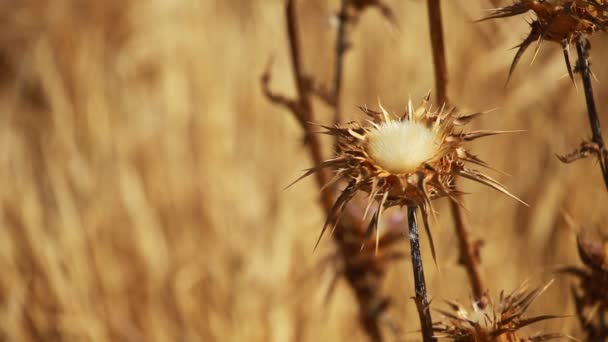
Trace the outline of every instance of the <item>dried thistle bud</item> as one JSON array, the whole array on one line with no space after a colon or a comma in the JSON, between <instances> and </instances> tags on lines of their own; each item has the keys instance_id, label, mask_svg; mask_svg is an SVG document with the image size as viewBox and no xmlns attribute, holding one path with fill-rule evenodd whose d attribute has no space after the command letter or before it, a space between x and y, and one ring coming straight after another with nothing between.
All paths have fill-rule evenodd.
<instances>
[{"instance_id":1,"label":"dried thistle bud","mask_svg":"<svg viewBox=\"0 0 608 342\"><path fill-rule=\"evenodd\" d=\"M608 259L607 255L608 251L608 239L587 239L580 235L577 239L577 243L579 255L584 264L595 270L600 271L608 272Z\"/></svg>"},{"instance_id":2,"label":"dried thistle bud","mask_svg":"<svg viewBox=\"0 0 608 342\"><path fill-rule=\"evenodd\" d=\"M465 148L464 143L480 138L506 132L496 131L478 131L464 132L459 128L468 123L481 113L459 116L454 109L432 109L427 95L420 106L415 109L410 101L404 115L392 115L380 106L380 112L362 108L363 112L370 118L365 123L353 122L326 128L326 134L338 136L338 151L334 157L310 169L295 182L324 168L331 168L335 170L335 175L328 186L343 179L348 184L338 197L331 209L321 233L320 240L330 222L337 223L347 203L351 201L357 193L364 192L368 194L368 203L363 215L364 221L374 202L378 204L378 208L373 215L368 230L370 234L376 229L376 250L378 245L378 223L384 209L394 206L415 206L421 209L424 225L428 235L433 255L435 257L434 247L430 232L428 216L433 212L431 200L445 196L455 201L454 195L459 193L453 182L455 176L461 176L491 187L518 200L497 181L466 165L467 162L487 167L488 165L472 154Z\"/></svg>"},{"instance_id":3,"label":"dried thistle bud","mask_svg":"<svg viewBox=\"0 0 608 342\"><path fill-rule=\"evenodd\" d=\"M560 317L552 315L545 315L530 317L526 317L526 312L535 299L539 296L551 285L552 280L543 287L528 291L525 283L506 297L502 291L497 304L491 302L482 309L473 301L470 310L455 302L448 302L451 311L443 310L436 310L444 316L444 321L435 326L435 336L463 342L512 342L535 341L544 341L564 337L560 334L547 334L531 336L525 335L520 329L537 322Z\"/></svg>"},{"instance_id":4,"label":"dried thistle bud","mask_svg":"<svg viewBox=\"0 0 608 342\"><path fill-rule=\"evenodd\" d=\"M608 1L604 0L520 0L513 5L492 9L491 14L479 21L515 16L532 10L536 15L536 19L530 23L531 30L527 38L521 43L512 63L509 73L510 78L519 60L525 51L533 42L538 41L534 57L537 53L543 40L552 41L561 44L570 78L573 79L573 72L570 60L569 46L572 41L583 35L590 35L599 30L606 30L608 23Z\"/></svg>"},{"instance_id":5,"label":"dried thistle bud","mask_svg":"<svg viewBox=\"0 0 608 342\"><path fill-rule=\"evenodd\" d=\"M608 315L608 236L601 237L579 234L577 240L577 244L579 255L586 268L572 267L568 267L561 270L561 272L573 275L578 279L578 285L572 288L572 294L575 300L576 311L578 318L590 341L601 340L608 339L608 331L602 324L606 319Z\"/></svg>"}]
</instances>

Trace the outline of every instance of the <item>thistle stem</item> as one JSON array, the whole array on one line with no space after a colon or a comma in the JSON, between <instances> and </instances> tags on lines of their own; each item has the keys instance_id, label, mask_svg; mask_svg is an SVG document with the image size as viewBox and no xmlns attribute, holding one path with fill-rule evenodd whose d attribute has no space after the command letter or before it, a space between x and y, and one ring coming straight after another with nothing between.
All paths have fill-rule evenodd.
<instances>
[{"instance_id":1,"label":"thistle stem","mask_svg":"<svg viewBox=\"0 0 608 342\"><path fill-rule=\"evenodd\" d=\"M454 220L454 225L459 244L460 254L460 262L466 269L472 289L474 298L479 307L484 308L486 304L485 295L485 289L486 289L480 270L480 264L478 248L475 243L471 238L470 230L463 215L462 209L459 204L453 201L450 201L451 212Z\"/></svg>"},{"instance_id":2,"label":"thistle stem","mask_svg":"<svg viewBox=\"0 0 608 342\"><path fill-rule=\"evenodd\" d=\"M285 9L288 35L292 68L297 90L297 98L293 109L295 117L299 120L301 126L305 133L305 141L307 142L312 160L317 165L323 161L322 151L320 142L316 135L313 134L309 122L313 120L310 86L308 88L301 61L300 41L298 33L297 16L297 12L295 0L289 0ZM333 194L329 191L325 191L321 193L321 199L324 207L327 211L331 208L334 199ZM316 181L319 188L323 187L331 177L327 172L322 170L315 173Z\"/></svg>"},{"instance_id":3,"label":"thistle stem","mask_svg":"<svg viewBox=\"0 0 608 342\"><path fill-rule=\"evenodd\" d=\"M292 98L273 92L269 86L271 76L270 69L266 70L261 79L262 90L267 98L273 103L284 107L290 111L298 122L305 134L305 141L314 164L319 166L323 161L321 143L317 135L312 134L310 122L314 121L312 98L314 90L309 79L304 73L302 62L302 52L300 43L297 16L296 0L287 0L285 11L292 71L296 86L296 96ZM383 274L379 275L376 268L366 267L360 267L344 275L348 283L356 294L362 326L371 341L378 342L384 341L381 330L381 315L386 306L387 300L382 297L378 288L369 285L369 279L382 278ZM344 264L351 264L360 256L359 251L360 243L353 241L352 236L358 233L357 227L339 224L336 233L332 235L339 248ZM328 216L335 201L335 192L331 188L321 192L321 205ZM323 188L333 176L327 168L314 173L318 188ZM341 87L341 81L336 81L336 95ZM342 79L342 70L336 73L337 79ZM337 62L342 69L342 56L340 55ZM339 113L339 108L336 104L336 113ZM338 35L344 36L345 32ZM344 7L347 2L343 1Z\"/></svg>"},{"instance_id":4,"label":"thistle stem","mask_svg":"<svg viewBox=\"0 0 608 342\"><path fill-rule=\"evenodd\" d=\"M578 57L578 67L583 83L588 115L592 133L592 141L598 145L600 166L605 184L608 191L608 154L604 153L605 148L600 126L600 123L594 99L591 78L588 56L585 46L584 38L582 36L577 39L576 45Z\"/></svg>"},{"instance_id":5,"label":"thistle stem","mask_svg":"<svg viewBox=\"0 0 608 342\"><path fill-rule=\"evenodd\" d=\"M333 100L334 108L334 124L341 122L341 112L340 99L343 75L343 65L344 55L347 49L346 25L348 20L347 15L347 8L348 0L341 0L340 9L338 15L338 25L335 49L336 55L335 63L334 88Z\"/></svg>"},{"instance_id":6,"label":"thistle stem","mask_svg":"<svg viewBox=\"0 0 608 342\"><path fill-rule=\"evenodd\" d=\"M411 255L416 295L415 300L418 311L421 327L423 339L424 342L435 341L437 340L433 337L432 320L430 313L429 302L427 295L420 244L416 218L416 207L408 207L408 218L409 236L411 251Z\"/></svg>"},{"instance_id":7,"label":"thistle stem","mask_svg":"<svg viewBox=\"0 0 608 342\"><path fill-rule=\"evenodd\" d=\"M428 0L428 15L430 31L430 35L433 53L433 59L435 75L435 90L438 104L442 104L447 102L447 66L445 54L445 49L441 11L441 8L439 0Z\"/></svg>"},{"instance_id":8,"label":"thistle stem","mask_svg":"<svg viewBox=\"0 0 608 342\"><path fill-rule=\"evenodd\" d=\"M460 255L461 264L465 267L471 286L475 300L481 308L485 307L485 285L480 270L480 265L477 248L472 240L470 236L470 230L463 214L461 206L457 203L451 200L450 206L455 228L459 243ZM447 91L447 68L441 11L439 0L427 0L430 32L435 76L435 87L436 97L438 105L444 104L448 102ZM457 199L462 200L458 195Z\"/></svg>"}]
</instances>

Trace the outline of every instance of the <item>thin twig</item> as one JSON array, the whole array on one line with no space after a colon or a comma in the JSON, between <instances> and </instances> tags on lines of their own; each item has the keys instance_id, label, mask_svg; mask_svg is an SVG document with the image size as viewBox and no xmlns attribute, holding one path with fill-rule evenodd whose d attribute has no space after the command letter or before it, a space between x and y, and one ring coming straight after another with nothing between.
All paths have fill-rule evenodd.
<instances>
[{"instance_id":1,"label":"thin twig","mask_svg":"<svg viewBox=\"0 0 608 342\"><path fill-rule=\"evenodd\" d=\"M297 25L297 12L295 0L288 0L286 8L287 28L289 39L290 51L293 73L297 88L296 110L294 114L299 120L305 133L305 140L308 144L309 150L314 164L318 165L323 162L320 142L316 135L313 134L309 123L312 121L312 110L311 95L306 76L304 75L301 60L300 44ZM334 196L330 191L323 191L321 194L322 203L327 213L333 204ZM330 180L328 172L316 172L315 174L317 185L321 188Z\"/></svg>"},{"instance_id":2,"label":"thin twig","mask_svg":"<svg viewBox=\"0 0 608 342\"><path fill-rule=\"evenodd\" d=\"M342 85L343 71L343 63L344 55L347 49L348 44L346 34L346 28L348 19L347 14L347 10L348 0L341 0L340 9L338 15L338 24L336 42L335 74L334 77L334 96L333 100L334 104L334 124L341 122L341 107L340 98Z\"/></svg>"},{"instance_id":3,"label":"thin twig","mask_svg":"<svg viewBox=\"0 0 608 342\"><path fill-rule=\"evenodd\" d=\"M263 92L270 101L291 111L305 133L305 140L312 160L315 165L321 164L323 160L321 145L317 135L312 134L310 122L314 121L311 97L318 94L314 82L304 74L301 58L301 50L298 32L297 15L295 0L287 0L285 16L286 15L292 70L295 79L297 94L295 100L279 94L273 93L269 86L271 78L270 67L266 70L261 79ZM384 341L381 330L381 318L389 303L388 299L381 296L377 288L369 284L369 279L384 276L378 274L377 268L358 266L356 267L346 267L344 275L350 286L354 291L357 299L362 326L371 341L378 342ZM364 223L354 217L347 221L354 222L352 228L339 224L333 237L338 246L341 257L346 265L352 265L359 254L360 240L365 237L364 233L359 234L359 230L365 233ZM325 189L321 194L321 203L326 215L329 215L335 199L335 189ZM330 170L325 169L314 173L317 185L321 190L331 179ZM336 91L341 87L341 83L336 83ZM339 78L343 77L339 71ZM339 112L338 106L335 112ZM360 223L360 227L355 223Z\"/></svg>"},{"instance_id":4,"label":"thin twig","mask_svg":"<svg viewBox=\"0 0 608 342\"><path fill-rule=\"evenodd\" d=\"M473 242L470 236L470 230L463 214L461 205L453 201L449 201L457 237L459 241L460 257L460 261L466 269L472 289L475 300L481 307L485 307L485 285L480 270L480 264L478 248L478 244ZM428 0L428 7L429 21L435 76L435 87L437 103L440 105L448 102L447 91L447 67L445 55L445 48L440 4L439 0ZM458 200L462 202L464 200L458 196Z\"/></svg>"},{"instance_id":5,"label":"thin twig","mask_svg":"<svg viewBox=\"0 0 608 342\"><path fill-rule=\"evenodd\" d=\"M416 219L416 207L408 207L408 219L409 237L411 249L411 259L412 263L415 287L415 300L418 311L423 339L424 342L435 341L433 334L432 318L430 313L429 302L426 289L426 285L420 246L419 236Z\"/></svg>"},{"instance_id":6,"label":"thin twig","mask_svg":"<svg viewBox=\"0 0 608 342\"><path fill-rule=\"evenodd\" d=\"M427 0L431 42L433 53L433 59L435 74L435 90L437 99L439 104L448 103L447 92L447 66L445 54L445 50L442 19L441 13L440 0Z\"/></svg>"},{"instance_id":7,"label":"thin twig","mask_svg":"<svg viewBox=\"0 0 608 342\"><path fill-rule=\"evenodd\" d=\"M463 215L462 208L459 204L454 201L450 201L451 210L454 221L454 225L459 244L460 256L460 263L465 267L473 293L474 299L482 309L487 304L485 296L486 290L480 269L479 244L473 241L472 241L469 228ZM462 201L462 197L458 200Z\"/></svg>"},{"instance_id":8,"label":"thin twig","mask_svg":"<svg viewBox=\"0 0 608 342\"><path fill-rule=\"evenodd\" d=\"M297 30L297 12L295 0L288 0L286 8L287 28L289 39L290 50L293 72L295 78L299 100L300 110L297 115L303 116L304 120L310 120L312 107L309 95L309 90L305 83L306 78L304 75L300 57L301 57L299 36Z\"/></svg>"},{"instance_id":9,"label":"thin twig","mask_svg":"<svg viewBox=\"0 0 608 342\"><path fill-rule=\"evenodd\" d=\"M608 188L608 154L604 153L605 147L601 131L600 124L594 99L591 78L588 56L585 46L584 38L582 36L577 39L576 45L578 56L578 67L583 83L589 120L592 132L592 141L597 144L599 149L598 156L603 177L607 190Z\"/></svg>"}]
</instances>

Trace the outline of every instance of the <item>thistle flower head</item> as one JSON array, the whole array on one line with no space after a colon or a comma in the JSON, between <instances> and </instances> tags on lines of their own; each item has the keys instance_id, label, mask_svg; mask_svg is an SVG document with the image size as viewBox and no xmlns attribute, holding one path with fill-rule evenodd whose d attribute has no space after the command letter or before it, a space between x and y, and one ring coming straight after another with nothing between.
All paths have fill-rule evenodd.
<instances>
[{"instance_id":1,"label":"thistle flower head","mask_svg":"<svg viewBox=\"0 0 608 342\"><path fill-rule=\"evenodd\" d=\"M543 40L556 42L562 45L565 60L570 78L573 79L573 72L570 60L569 43L584 35L590 35L599 30L605 30L608 26L608 1L604 0L520 0L511 5L490 10L491 14L479 21L515 16L532 10L537 18L530 23L531 30L527 38L518 46L518 50L513 60L509 74L510 78L519 60L527 48L537 40L537 45L534 56L535 58Z\"/></svg>"},{"instance_id":2,"label":"thistle flower head","mask_svg":"<svg viewBox=\"0 0 608 342\"><path fill-rule=\"evenodd\" d=\"M378 208L373 215L368 230L369 234L375 230L378 236L377 225L383 210L392 206L415 206L421 209L424 224L430 239L433 256L435 255L428 222L428 213L433 213L431 200L445 196L454 199L454 195L459 193L454 184L454 177L461 176L489 186L514 198L500 183L467 165L471 163L487 167L487 164L469 152L464 146L466 142L479 138L505 132L497 131L476 131L464 132L461 128L480 114L458 115L454 109L432 108L427 95L420 106L415 109L410 101L403 115L390 114L380 105L381 111L362 108L368 119L362 122L352 122L331 127L323 126L328 134L338 136L338 150L335 156L310 169L296 181L324 168L333 168L336 174L328 186L341 180L346 181L347 185L337 198L332 208L321 233L320 239L330 222L337 222L347 203L359 192L367 193L368 203L363 215L365 220L373 202L377 202Z\"/></svg>"},{"instance_id":3,"label":"thistle flower head","mask_svg":"<svg viewBox=\"0 0 608 342\"><path fill-rule=\"evenodd\" d=\"M444 337L454 341L469 342L512 342L535 341L545 341L562 337L562 334L550 334L538 335L530 337L523 334L520 329L537 322L558 317L551 315L544 315L532 317L526 317L526 313L531 304L551 285L552 281L543 287L528 291L525 283L506 297L502 291L497 304L491 302L482 309L474 302L469 310L455 302L448 302L451 311L438 310L444 317L444 321L435 326L436 337Z\"/></svg>"}]
</instances>

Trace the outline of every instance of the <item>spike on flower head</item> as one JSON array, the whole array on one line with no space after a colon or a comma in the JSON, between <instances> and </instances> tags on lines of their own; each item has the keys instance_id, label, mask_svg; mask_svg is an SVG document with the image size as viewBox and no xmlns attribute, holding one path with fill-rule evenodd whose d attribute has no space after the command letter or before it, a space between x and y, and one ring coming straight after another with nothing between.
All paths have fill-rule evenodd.
<instances>
[{"instance_id":1,"label":"spike on flower head","mask_svg":"<svg viewBox=\"0 0 608 342\"><path fill-rule=\"evenodd\" d=\"M420 208L434 258L435 254L428 221L429 213L434 213L431 200L445 196L455 200L453 196L460 193L454 186L454 177L461 176L486 185L517 199L498 182L485 174L467 165L469 163L488 167L485 163L469 152L464 146L466 142L487 136L507 132L497 131L476 131L464 132L461 128L480 114L458 115L454 109L432 109L427 95L420 106L415 109L410 100L404 115L393 115L380 106L381 111L376 111L366 108L361 108L368 117L364 124L356 122L326 128L326 133L338 137L338 151L334 157L308 170L300 179L324 168L331 168L335 170L335 176L331 182L346 181L347 185L337 198L321 232L320 240L330 222L336 224L347 203L359 192L367 193L369 204L363 215L367 216L373 202L378 203L378 209L373 215L368 231L370 235L374 230L378 238L378 223L384 209L393 206L414 206Z\"/></svg>"},{"instance_id":2,"label":"spike on flower head","mask_svg":"<svg viewBox=\"0 0 608 342\"><path fill-rule=\"evenodd\" d=\"M520 0L512 5L489 10L492 12L480 21L515 16L531 11L535 13L536 19L531 22L531 30L527 38L518 46L518 50L513 60L507 81L508 82L521 56L532 43L537 42L534 57L538 53L542 40L552 41L561 44L569 76L573 81L573 73L569 46L573 40L583 35L590 35L599 30L606 30L608 26L608 0Z\"/></svg>"},{"instance_id":3,"label":"spike on flower head","mask_svg":"<svg viewBox=\"0 0 608 342\"><path fill-rule=\"evenodd\" d=\"M531 304L551 285L552 280L543 287L528 291L525 283L506 297L501 291L498 303L491 302L482 309L474 302L470 310L455 302L447 302L451 310L436 310L444 316L444 321L436 325L434 329L437 337L443 337L454 341L467 342L512 342L535 341L545 341L564 337L560 334L546 334L529 337L523 335L520 329L537 322L560 317L551 315L544 315L532 317L526 317L526 313Z\"/></svg>"}]
</instances>

